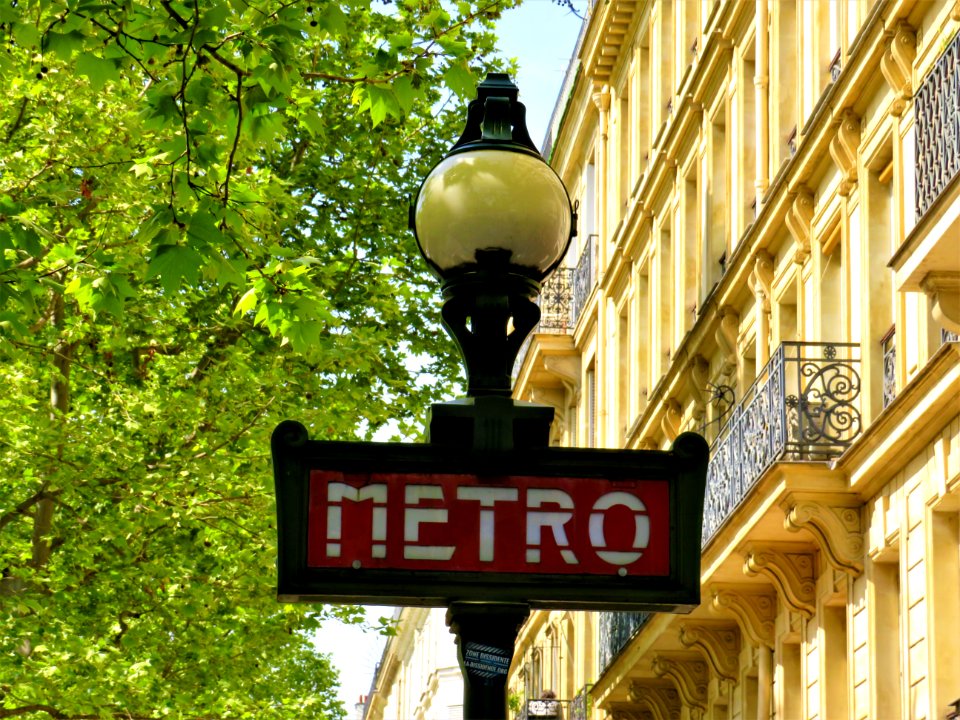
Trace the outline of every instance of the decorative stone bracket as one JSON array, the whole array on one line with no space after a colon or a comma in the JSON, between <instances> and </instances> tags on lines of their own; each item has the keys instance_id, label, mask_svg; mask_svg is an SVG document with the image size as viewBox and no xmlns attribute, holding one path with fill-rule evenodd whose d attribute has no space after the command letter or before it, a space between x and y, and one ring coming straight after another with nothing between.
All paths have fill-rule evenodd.
<instances>
[{"instance_id":1,"label":"decorative stone bracket","mask_svg":"<svg viewBox=\"0 0 960 720\"><path fill-rule=\"evenodd\" d=\"M796 189L792 204L786 213L785 222L790 233L798 248L794 257L794 262L801 265L805 263L810 254L812 221L814 213L814 196L807 188L801 186Z\"/></svg>"},{"instance_id":2,"label":"decorative stone bracket","mask_svg":"<svg viewBox=\"0 0 960 720\"><path fill-rule=\"evenodd\" d=\"M737 683L738 658L740 647L740 634L735 626L715 626L700 624L683 624L680 629L680 641L685 647L699 650L705 658L714 674L721 680L733 683Z\"/></svg>"},{"instance_id":3,"label":"decorative stone bracket","mask_svg":"<svg viewBox=\"0 0 960 720\"><path fill-rule=\"evenodd\" d=\"M921 286L931 301L933 319L944 328L955 333L960 333L960 272L929 272L921 282Z\"/></svg>"},{"instance_id":4,"label":"decorative stone bracket","mask_svg":"<svg viewBox=\"0 0 960 720\"><path fill-rule=\"evenodd\" d=\"M737 338L739 327L739 316L735 309L730 306L724 305L717 310L720 322L714 335L720 350L722 359L720 371L721 376L731 376L737 368Z\"/></svg>"},{"instance_id":5,"label":"decorative stone bracket","mask_svg":"<svg viewBox=\"0 0 960 720\"><path fill-rule=\"evenodd\" d=\"M714 612L735 618L743 636L754 646L763 646L773 649L775 641L775 622L777 610L776 595L748 586L739 586L715 585L708 588L708 594L711 598L710 607Z\"/></svg>"},{"instance_id":6,"label":"decorative stone bracket","mask_svg":"<svg viewBox=\"0 0 960 720\"><path fill-rule=\"evenodd\" d=\"M784 525L787 530L794 532L806 530L812 534L816 540L819 548L831 566L854 577L859 576L863 571L864 542L861 527L860 511L858 507L828 505L816 501L790 498L782 506L786 514Z\"/></svg>"},{"instance_id":7,"label":"decorative stone bracket","mask_svg":"<svg viewBox=\"0 0 960 720\"><path fill-rule=\"evenodd\" d=\"M656 675L667 678L673 681L679 694L682 704L690 710L690 715L693 720L700 720L703 716L707 709L707 696L709 680L709 674L707 664L703 661L690 659L678 656L656 655L653 660L653 670Z\"/></svg>"},{"instance_id":8,"label":"decorative stone bracket","mask_svg":"<svg viewBox=\"0 0 960 720\"><path fill-rule=\"evenodd\" d=\"M679 436L682 419L682 409L678 401L675 398L671 397L665 401L663 414L661 420L661 427L666 437L671 443Z\"/></svg>"},{"instance_id":9,"label":"decorative stone bracket","mask_svg":"<svg viewBox=\"0 0 960 720\"><path fill-rule=\"evenodd\" d=\"M758 250L754 256L754 265L749 278L749 284L763 313L771 313L772 286L774 277L774 268L773 259L766 250Z\"/></svg>"},{"instance_id":10,"label":"decorative stone bracket","mask_svg":"<svg viewBox=\"0 0 960 720\"><path fill-rule=\"evenodd\" d=\"M896 96L890 111L891 115L898 116L903 112L907 102L912 96L912 81L913 63L916 56L917 37L914 29L908 24L904 22L899 22L886 42L880 65L882 74Z\"/></svg>"},{"instance_id":11,"label":"decorative stone bracket","mask_svg":"<svg viewBox=\"0 0 960 720\"><path fill-rule=\"evenodd\" d=\"M857 153L861 139L861 120L851 109L845 109L842 114L836 134L829 144L829 152L834 162L840 170L842 176L838 191L841 196L847 197L858 181Z\"/></svg>"},{"instance_id":12,"label":"decorative stone bracket","mask_svg":"<svg viewBox=\"0 0 960 720\"><path fill-rule=\"evenodd\" d=\"M771 580L781 600L792 610L808 618L814 616L816 604L815 557L812 553L789 544L775 545L749 544L741 551L745 559L743 570L747 576L762 575Z\"/></svg>"},{"instance_id":13,"label":"decorative stone bracket","mask_svg":"<svg viewBox=\"0 0 960 720\"><path fill-rule=\"evenodd\" d=\"M708 384L709 362L698 354L692 357L687 366L689 385L694 401L694 416L698 425L701 423L706 412L706 406L709 399Z\"/></svg>"},{"instance_id":14,"label":"decorative stone bracket","mask_svg":"<svg viewBox=\"0 0 960 720\"><path fill-rule=\"evenodd\" d=\"M629 687L628 696L632 702L648 708L648 714L657 720L679 720L682 713L682 703L678 692L672 687L632 681ZM634 717L643 717L638 714Z\"/></svg>"}]
</instances>

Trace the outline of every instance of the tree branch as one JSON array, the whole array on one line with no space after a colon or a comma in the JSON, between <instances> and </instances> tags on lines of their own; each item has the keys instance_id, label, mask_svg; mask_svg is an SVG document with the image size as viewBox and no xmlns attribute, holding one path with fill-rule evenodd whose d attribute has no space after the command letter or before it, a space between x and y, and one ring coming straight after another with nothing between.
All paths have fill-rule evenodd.
<instances>
[{"instance_id":1,"label":"tree branch","mask_svg":"<svg viewBox=\"0 0 960 720\"><path fill-rule=\"evenodd\" d=\"M25 113L28 103L28 99L25 95L21 101L17 117L15 118L10 127L5 138L6 143L10 142L17 131L21 126L25 118Z\"/></svg>"},{"instance_id":2,"label":"tree branch","mask_svg":"<svg viewBox=\"0 0 960 720\"><path fill-rule=\"evenodd\" d=\"M229 186L235 160L235 156L237 151L241 135L243 118L242 89L242 82L243 76L238 73L237 80L235 98L237 110L237 123L235 136L230 149L223 188L223 205L226 206L229 200Z\"/></svg>"},{"instance_id":3,"label":"tree branch","mask_svg":"<svg viewBox=\"0 0 960 720\"><path fill-rule=\"evenodd\" d=\"M214 47L206 43L197 48L207 54L225 67L227 67L239 76L246 77L250 75L249 71L245 70L236 64L220 55ZM186 30L191 28L190 23L177 12L171 5L171 0L161 0L161 5L164 9L182 28Z\"/></svg>"}]
</instances>

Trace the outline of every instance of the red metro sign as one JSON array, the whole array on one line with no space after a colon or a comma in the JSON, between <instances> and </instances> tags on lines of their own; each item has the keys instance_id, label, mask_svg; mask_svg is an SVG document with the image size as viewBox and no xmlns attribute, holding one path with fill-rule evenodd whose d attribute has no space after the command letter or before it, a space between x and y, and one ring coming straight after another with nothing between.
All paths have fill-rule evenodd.
<instances>
[{"instance_id":1,"label":"red metro sign","mask_svg":"<svg viewBox=\"0 0 960 720\"><path fill-rule=\"evenodd\" d=\"M488 485L474 474L374 473L313 470L310 476L310 504L308 516L307 567L522 573L667 576L670 569L669 482L662 480L622 481L614 488L606 479L512 476Z\"/></svg>"},{"instance_id":2,"label":"red metro sign","mask_svg":"<svg viewBox=\"0 0 960 720\"><path fill-rule=\"evenodd\" d=\"M489 455L431 445L311 442L301 424L287 422L278 427L273 440L280 538L278 595L281 600L442 606L458 600L522 602L531 606L579 609L632 609L687 610L699 603L699 558L707 445L696 436L681 437L670 452L543 448Z\"/></svg>"}]
</instances>

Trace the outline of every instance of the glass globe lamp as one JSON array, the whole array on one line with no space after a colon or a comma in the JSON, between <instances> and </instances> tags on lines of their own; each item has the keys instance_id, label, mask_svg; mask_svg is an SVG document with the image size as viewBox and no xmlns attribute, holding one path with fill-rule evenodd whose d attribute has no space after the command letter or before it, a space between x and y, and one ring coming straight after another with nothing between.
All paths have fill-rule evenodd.
<instances>
[{"instance_id":1,"label":"glass globe lamp","mask_svg":"<svg viewBox=\"0 0 960 720\"><path fill-rule=\"evenodd\" d=\"M561 263L574 233L576 215L561 178L543 160L530 139L525 123L525 107L517 101L518 90L506 74L490 74L478 87L477 99L470 102L466 127L460 139L425 178L412 205L410 223L424 258L443 283L443 323L460 348L467 368L468 396L510 395L512 364L526 335L535 327L540 315L536 302L543 280Z\"/></svg>"}]
</instances>

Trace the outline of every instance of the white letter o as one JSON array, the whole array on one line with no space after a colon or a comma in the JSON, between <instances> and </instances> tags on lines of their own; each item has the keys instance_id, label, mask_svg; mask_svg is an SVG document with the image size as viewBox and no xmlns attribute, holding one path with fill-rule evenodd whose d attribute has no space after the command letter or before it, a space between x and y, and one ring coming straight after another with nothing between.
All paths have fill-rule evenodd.
<instances>
[{"instance_id":1,"label":"white letter o","mask_svg":"<svg viewBox=\"0 0 960 720\"><path fill-rule=\"evenodd\" d=\"M628 565L643 556L641 551L647 547L649 542L650 528L649 517L645 514L646 508L642 501L634 495L626 492L618 491L605 494L595 502L589 519L589 538L599 557L603 560L614 565ZM633 548L639 552L601 550L596 548L605 548L607 544L604 533L604 511L616 505L621 505L625 506L634 512L635 530Z\"/></svg>"}]
</instances>

